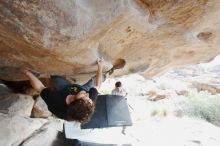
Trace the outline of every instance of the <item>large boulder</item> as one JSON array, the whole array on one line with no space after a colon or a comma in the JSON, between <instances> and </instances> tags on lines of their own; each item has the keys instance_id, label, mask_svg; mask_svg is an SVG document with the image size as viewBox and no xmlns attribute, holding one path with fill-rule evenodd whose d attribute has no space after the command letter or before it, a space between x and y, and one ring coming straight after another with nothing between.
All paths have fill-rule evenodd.
<instances>
[{"instance_id":1,"label":"large boulder","mask_svg":"<svg viewBox=\"0 0 220 146\"><path fill-rule=\"evenodd\" d=\"M32 96L21 94L9 94L2 96L1 94L0 97L0 112L3 113L13 115L17 115L26 117L30 117L31 116L31 112L33 108L34 102Z\"/></svg>"},{"instance_id":2,"label":"large boulder","mask_svg":"<svg viewBox=\"0 0 220 146\"><path fill-rule=\"evenodd\" d=\"M33 107L32 114L33 117L36 118L46 118L52 115L53 114L49 111L47 106L43 99L39 96L38 96L35 101L35 103Z\"/></svg>"},{"instance_id":3,"label":"large boulder","mask_svg":"<svg viewBox=\"0 0 220 146\"><path fill-rule=\"evenodd\" d=\"M36 1L19 1L13 0L11 1L0 1L0 8L0 79L9 80L24 80L25 78L21 71L22 68L29 68L47 74L54 74L74 76L76 78L88 79L96 70L95 60L102 55L106 61L104 70L110 69L114 61L119 58L125 59L127 63L123 70L117 70L114 75L120 75L138 72L142 72L145 77L152 77L168 69L185 64L189 64L208 61L220 53L220 15L220 4L218 0L206 0L198 1L186 0L182 1L172 0L169 1L165 0L122 0L118 1L112 0L92 0L74 1L76 0L63 1L58 0Z\"/></svg>"},{"instance_id":4,"label":"large boulder","mask_svg":"<svg viewBox=\"0 0 220 146\"><path fill-rule=\"evenodd\" d=\"M44 146L42 145L49 146L59 146L64 145L64 141L65 141L64 135L61 137L63 129L63 121L61 120L53 120L51 121L50 121L39 129L33 133L28 138L23 141L22 146Z\"/></svg>"},{"instance_id":5,"label":"large boulder","mask_svg":"<svg viewBox=\"0 0 220 146\"><path fill-rule=\"evenodd\" d=\"M13 93L13 91L8 88L5 84L1 83L0 84L0 96L8 95L9 94Z\"/></svg>"},{"instance_id":6,"label":"large boulder","mask_svg":"<svg viewBox=\"0 0 220 146\"><path fill-rule=\"evenodd\" d=\"M26 139L35 131L39 129L43 124L47 122L47 120L41 119L33 119L25 117L17 116L13 116L5 114L0 113L0 123L1 127L0 138L1 139L0 144L2 146L6 146L19 145Z\"/></svg>"}]
</instances>

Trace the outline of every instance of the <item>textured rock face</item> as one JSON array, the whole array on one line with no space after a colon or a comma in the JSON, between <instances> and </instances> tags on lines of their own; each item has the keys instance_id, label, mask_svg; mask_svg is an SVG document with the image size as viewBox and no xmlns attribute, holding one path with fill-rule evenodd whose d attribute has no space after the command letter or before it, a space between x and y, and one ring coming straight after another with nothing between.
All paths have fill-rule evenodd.
<instances>
[{"instance_id":1,"label":"textured rock face","mask_svg":"<svg viewBox=\"0 0 220 146\"><path fill-rule=\"evenodd\" d=\"M27 116L31 116L31 112L34 104L34 101L31 96L19 94L9 94L5 96L0 96L0 109L2 112L3 113L11 115Z\"/></svg>"},{"instance_id":2,"label":"textured rock face","mask_svg":"<svg viewBox=\"0 0 220 146\"><path fill-rule=\"evenodd\" d=\"M47 105L46 104L40 96L36 98L36 101L33 108L32 115L34 118L46 118L52 115L52 114L48 109Z\"/></svg>"},{"instance_id":3,"label":"textured rock face","mask_svg":"<svg viewBox=\"0 0 220 146\"><path fill-rule=\"evenodd\" d=\"M199 0L195 1L189 0L122 0L118 1L112 0L74 0L62 1L58 0L36 1L31 1L25 0L21 1L13 0L2 1L0 3L0 79L11 80L23 80L24 78L20 71L21 68L27 67L40 72L50 74L71 75L80 78L80 77L87 78L96 71L95 61L97 57L102 56L105 58L105 70L110 69L114 61L119 58L125 59L127 63L125 67L121 70L116 70L115 75L122 75L137 72L141 72L147 77L151 77L170 68L182 65L207 61L220 53L220 15L220 4L218 0Z\"/></svg>"},{"instance_id":4,"label":"textured rock face","mask_svg":"<svg viewBox=\"0 0 220 146\"><path fill-rule=\"evenodd\" d=\"M27 138L35 131L39 129L43 124L47 122L46 120L42 119L38 120L20 116L13 116L5 114L0 113L0 117L1 131L0 136L1 140L0 144L5 146L18 145L20 144Z\"/></svg>"}]
</instances>

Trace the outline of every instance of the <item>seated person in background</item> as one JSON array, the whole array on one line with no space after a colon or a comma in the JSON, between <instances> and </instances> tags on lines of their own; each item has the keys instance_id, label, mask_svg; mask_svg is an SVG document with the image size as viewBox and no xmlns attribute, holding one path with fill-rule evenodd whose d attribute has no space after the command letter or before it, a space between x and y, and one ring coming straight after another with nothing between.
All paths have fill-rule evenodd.
<instances>
[{"instance_id":1,"label":"seated person in background","mask_svg":"<svg viewBox=\"0 0 220 146\"><path fill-rule=\"evenodd\" d=\"M64 77L60 76L51 76L51 78L54 84L55 90L52 90L44 86L43 84L31 71L27 70L24 71L25 74L29 79L33 88L40 93L41 96L47 105L49 110L55 115L59 118L70 121L76 121L81 123L85 123L89 121L94 111L95 104L98 94L98 89L100 88L102 81L103 76L102 73L103 64L104 60L101 58L102 59L97 59L97 64L98 68L96 76L92 77L87 83L81 86L81 85L76 84L72 84L65 79Z\"/></svg>"},{"instance_id":2,"label":"seated person in background","mask_svg":"<svg viewBox=\"0 0 220 146\"><path fill-rule=\"evenodd\" d=\"M116 95L123 96L123 97L127 96L128 93L122 88L122 83L119 81L115 83L115 89L112 90L112 95Z\"/></svg>"}]
</instances>

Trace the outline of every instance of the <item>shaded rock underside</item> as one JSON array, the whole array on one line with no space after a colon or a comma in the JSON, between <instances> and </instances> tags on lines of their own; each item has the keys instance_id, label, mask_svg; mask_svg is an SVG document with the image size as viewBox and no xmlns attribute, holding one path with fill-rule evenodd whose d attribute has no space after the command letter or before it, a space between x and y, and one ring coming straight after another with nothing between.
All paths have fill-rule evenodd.
<instances>
[{"instance_id":1,"label":"shaded rock underside","mask_svg":"<svg viewBox=\"0 0 220 146\"><path fill-rule=\"evenodd\" d=\"M95 60L101 56L105 58L105 70L111 69L113 61L121 58L126 60L126 66L121 70L115 71L114 75L118 76L131 73L140 72L146 77L151 77L163 72L168 69L182 65L208 61L220 53L219 45L220 31L220 23L219 18L220 4L218 0L199 0L195 1L187 0L182 1L178 0L122 0L118 1L110 0L89 0L77 1L73 0L65 1L54 0L42 1L21 1L12 0L8 1L0 1L0 79L15 81L25 79L20 69L29 68L48 75L53 74L72 76L83 80L95 73L96 69Z\"/></svg>"}]
</instances>

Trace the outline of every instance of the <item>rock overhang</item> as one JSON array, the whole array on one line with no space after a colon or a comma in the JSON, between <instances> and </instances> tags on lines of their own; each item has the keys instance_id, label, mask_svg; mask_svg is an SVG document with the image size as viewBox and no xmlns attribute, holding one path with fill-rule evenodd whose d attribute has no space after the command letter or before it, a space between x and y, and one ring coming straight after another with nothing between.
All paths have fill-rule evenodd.
<instances>
[{"instance_id":1,"label":"rock overhang","mask_svg":"<svg viewBox=\"0 0 220 146\"><path fill-rule=\"evenodd\" d=\"M8 1L0 2L1 11L0 16L1 21L0 28L0 79L15 81L25 79L21 71L22 68L29 68L42 73L74 76L72 77L87 79L94 74L97 68L95 62L98 57L105 57L105 71L111 68L113 63L118 59L122 59L126 60L126 64L124 68L114 72L114 76L120 76L126 74L139 72L146 77L152 77L171 68L183 65L208 61L220 53L219 45L220 29L220 17L218 16L220 9L220 5L217 0L185 1L179 1L173 0L169 1L161 0L125 0L121 1L105 0L101 2L97 0L91 1L87 0L79 1L72 0L67 2L55 0L44 1L35 2L31 1Z\"/></svg>"}]
</instances>

